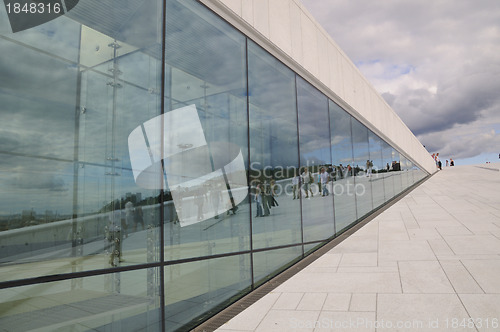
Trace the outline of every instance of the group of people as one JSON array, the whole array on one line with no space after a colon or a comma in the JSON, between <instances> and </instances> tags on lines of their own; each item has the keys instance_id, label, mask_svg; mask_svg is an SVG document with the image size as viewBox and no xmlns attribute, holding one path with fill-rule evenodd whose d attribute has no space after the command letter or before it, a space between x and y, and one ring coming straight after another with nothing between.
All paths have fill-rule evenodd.
<instances>
[{"instance_id":1,"label":"group of people","mask_svg":"<svg viewBox=\"0 0 500 332\"><path fill-rule=\"evenodd\" d=\"M292 188L293 200L300 199L301 192L305 193L305 198L311 199L310 198L314 197L313 186L316 177L317 184L322 197L329 195L329 190L327 185L331 180L332 176L335 172L331 166L327 169L321 166L319 173L315 175L312 174L307 167L303 168L302 173L295 175L292 179ZM276 184L275 180L270 180L272 181L261 183L257 181L254 185L255 189L254 200L256 203L256 217L264 217L270 215L271 208L279 206L276 198L278 195L276 191Z\"/></svg>"},{"instance_id":2,"label":"group of people","mask_svg":"<svg viewBox=\"0 0 500 332\"><path fill-rule=\"evenodd\" d=\"M277 194L276 191L276 185L275 180L270 180L272 181L262 183L258 182L255 185L255 192L254 199L256 203L256 217L265 217L270 215L271 208L279 206L278 202L276 199Z\"/></svg>"},{"instance_id":3,"label":"group of people","mask_svg":"<svg viewBox=\"0 0 500 332\"><path fill-rule=\"evenodd\" d=\"M306 167L300 175L296 175L292 180L292 185L293 199L299 199L301 191L303 190L305 194L305 198L311 198L315 196L312 189L312 185L314 182L314 177L307 167ZM334 173L334 169L330 167L326 170L325 167L321 167L319 172L317 175L318 192L324 197L329 195L329 192L327 184L329 183Z\"/></svg>"},{"instance_id":4,"label":"group of people","mask_svg":"<svg viewBox=\"0 0 500 332\"><path fill-rule=\"evenodd\" d=\"M432 153L432 158L433 158L436 164L436 167L440 170L442 170L442 163L439 157L439 153L434 153L433 155ZM451 160L446 160L446 167L450 166L454 166L454 162L452 158L449 159Z\"/></svg>"},{"instance_id":5,"label":"group of people","mask_svg":"<svg viewBox=\"0 0 500 332\"><path fill-rule=\"evenodd\" d=\"M234 215L238 209L234 202L234 200L231 196L225 203L223 198L227 196L227 188L223 187L221 183L216 180L202 184L193 190L194 203L197 207L197 221L202 221L207 219L205 214L213 215L213 219L219 219L219 215L225 210L227 216L231 211ZM182 203L176 205L178 213L174 221L174 224L179 221L179 213L183 210ZM179 197L179 201L182 202L183 197ZM208 203L208 207L205 207L205 202Z\"/></svg>"}]
</instances>

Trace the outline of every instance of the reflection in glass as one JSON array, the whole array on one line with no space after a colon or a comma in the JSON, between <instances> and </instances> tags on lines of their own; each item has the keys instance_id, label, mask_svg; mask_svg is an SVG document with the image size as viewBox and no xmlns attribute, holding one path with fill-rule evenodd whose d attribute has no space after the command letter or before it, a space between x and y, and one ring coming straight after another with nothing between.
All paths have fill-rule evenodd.
<instances>
[{"instance_id":1,"label":"reflection in glass","mask_svg":"<svg viewBox=\"0 0 500 332\"><path fill-rule=\"evenodd\" d=\"M397 195L402 192L403 189L402 184L402 171L399 152L393 148L392 147L391 155L392 165L392 169L394 172L394 185L395 195Z\"/></svg>"},{"instance_id":2,"label":"reflection in glass","mask_svg":"<svg viewBox=\"0 0 500 332\"><path fill-rule=\"evenodd\" d=\"M329 107L331 138L331 142L330 146L332 158L332 167L330 175L332 183L332 191L334 195L335 211L335 222L337 234L344 230L356 220L356 205L354 193L354 182L352 167L353 163L351 125L351 116L339 106L330 100Z\"/></svg>"},{"instance_id":3,"label":"reflection in glass","mask_svg":"<svg viewBox=\"0 0 500 332\"><path fill-rule=\"evenodd\" d=\"M246 46L245 37L197 2L167 1L167 18L165 92L164 137L159 133L156 140L147 139L154 146L164 148L163 158L167 199L165 206L165 240L167 260L216 254L249 249L250 211L247 179L248 139L246 97ZM181 250L188 245L191 250ZM138 127L138 136L143 135Z\"/></svg>"},{"instance_id":4,"label":"reflection in glass","mask_svg":"<svg viewBox=\"0 0 500 332\"><path fill-rule=\"evenodd\" d=\"M426 175L425 172L420 169L417 165L413 163L412 166L412 170L414 177L414 183L416 183L423 179Z\"/></svg>"},{"instance_id":5,"label":"reflection in glass","mask_svg":"<svg viewBox=\"0 0 500 332\"><path fill-rule=\"evenodd\" d=\"M302 245L280 249L275 249L268 251L253 253L253 265L254 281L257 286L267 281L274 276L296 262L298 259L302 258Z\"/></svg>"},{"instance_id":6,"label":"reflection in glass","mask_svg":"<svg viewBox=\"0 0 500 332\"><path fill-rule=\"evenodd\" d=\"M411 160L407 158L407 162L406 166L408 174L408 185L411 186L415 183L413 168L413 164Z\"/></svg>"},{"instance_id":7,"label":"reflection in glass","mask_svg":"<svg viewBox=\"0 0 500 332\"><path fill-rule=\"evenodd\" d=\"M249 88L250 154L251 165L250 170L250 179L252 187L253 213L253 247L258 248L297 243L301 242L300 206L298 182L298 155L297 118L295 90L295 74L276 60L254 43L248 42ZM281 260L275 269L283 265Z\"/></svg>"},{"instance_id":8,"label":"reflection in glass","mask_svg":"<svg viewBox=\"0 0 500 332\"><path fill-rule=\"evenodd\" d=\"M120 12L127 18L127 24L110 24L105 27L95 22L96 14L109 9L103 1L92 5L95 11L83 13L81 7L68 15L16 34L7 34L0 41L3 56L0 62L0 76L10 78L0 83L0 123L9 125L2 131L2 140L0 172L11 176L0 178L0 207L2 238L2 249L0 264L20 262L51 262L57 258L67 263L54 271L50 263L30 271L30 277L111 267L118 264L122 266L158 261L159 257L149 257L147 241L159 220L158 190L147 190L136 186L131 169L127 138L133 129L148 119L160 114L158 95L150 93L160 85L160 58L150 49L157 46L162 19L159 15L143 16L144 12L161 12L161 1L144 2L131 6L131 2L124 2ZM20 276L0 273L6 281ZM150 36L144 39L131 37L146 32ZM141 73L141 80L136 80L137 73Z\"/></svg>"},{"instance_id":9,"label":"reflection in glass","mask_svg":"<svg viewBox=\"0 0 500 332\"><path fill-rule=\"evenodd\" d=\"M397 173L395 171L393 167L393 150L391 146L386 142L382 142L382 148L383 164L386 170L386 173L384 173L384 184L385 202L391 199L395 196L394 183L394 177Z\"/></svg>"},{"instance_id":10,"label":"reflection in glass","mask_svg":"<svg viewBox=\"0 0 500 332\"><path fill-rule=\"evenodd\" d=\"M165 269L165 323L166 331L175 331L180 329L186 331L200 323L200 319L209 317L220 305L234 297L249 290L251 284L250 261L250 255L247 254L193 262L168 266Z\"/></svg>"},{"instance_id":11,"label":"reflection in glass","mask_svg":"<svg viewBox=\"0 0 500 332\"><path fill-rule=\"evenodd\" d=\"M372 171L368 141L368 129L356 119L352 118L353 156L354 156L353 171L355 178L355 189L357 213L358 219L369 213L373 207L372 202L371 169Z\"/></svg>"},{"instance_id":12,"label":"reflection in glass","mask_svg":"<svg viewBox=\"0 0 500 332\"><path fill-rule=\"evenodd\" d=\"M407 160L405 156L401 154L400 157L401 172L402 190L405 190L407 187L408 189L408 175Z\"/></svg>"},{"instance_id":13,"label":"reflection in glass","mask_svg":"<svg viewBox=\"0 0 500 332\"><path fill-rule=\"evenodd\" d=\"M302 211L304 234L304 242L325 239L335 234L334 225L333 198L331 186L332 182L328 179L322 183L321 173L332 173L328 171L332 167L330 149L330 134L328 108L328 99L303 79L297 77L297 96L299 127L300 157L301 170L300 175L302 201ZM322 188L323 184L328 188L324 192Z\"/></svg>"},{"instance_id":14,"label":"reflection in glass","mask_svg":"<svg viewBox=\"0 0 500 332\"><path fill-rule=\"evenodd\" d=\"M161 316L159 306L160 302L158 268L149 268L140 270L117 273L32 285L0 290L0 297L2 301L0 305L0 324L5 331L29 331L33 330L56 331L137 331L141 330L154 331L161 331ZM40 264L30 266L36 269Z\"/></svg>"},{"instance_id":15,"label":"reflection in glass","mask_svg":"<svg viewBox=\"0 0 500 332\"><path fill-rule=\"evenodd\" d=\"M384 174L387 170L383 162L382 154L382 150L383 140L372 132L371 130L368 130L369 142L369 153L370 155L368 167L368 171L369 179L371 183L372 187L372 191L373 207L376 208L383 204L385 201Z\"/></svg>"}]
</instances>

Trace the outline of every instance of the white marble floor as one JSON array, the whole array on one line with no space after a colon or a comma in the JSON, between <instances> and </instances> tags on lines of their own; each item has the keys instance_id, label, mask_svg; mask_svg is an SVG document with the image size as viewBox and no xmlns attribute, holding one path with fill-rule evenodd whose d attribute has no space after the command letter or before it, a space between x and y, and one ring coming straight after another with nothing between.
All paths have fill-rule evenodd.
<instances>
[{"instance_id":1,"label":"white marble floor","mask_svg":"<svg viewBox=\"0 0 500 332\"><path fill-rule=\"evenodd\" d=\"M340 244L219 328L219 332L242 331L474 331L500 331L500 164L449 167L442 170Z\"/></svg>"}]
</instances>

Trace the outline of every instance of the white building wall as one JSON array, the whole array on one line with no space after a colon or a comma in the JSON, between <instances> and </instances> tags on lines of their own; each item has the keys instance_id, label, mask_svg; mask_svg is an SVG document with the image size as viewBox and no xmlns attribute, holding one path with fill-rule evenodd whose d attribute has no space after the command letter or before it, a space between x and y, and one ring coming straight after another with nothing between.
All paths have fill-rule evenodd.
<instances>
[{"instance_id":1,"label":"white building wall","mask_svg":"<svg viewBox=\"0 0 500 332\"><path fill-rule=\"evenodd\" d=\"M300 0L200 0L206 5L290 67L299 74L318 88L330 98L337 102L369 128L398 148L431 173L437 171L434 162L427 151L403 122L363 76L351 61L301 3Z\"/></svg>"}]
</instances>

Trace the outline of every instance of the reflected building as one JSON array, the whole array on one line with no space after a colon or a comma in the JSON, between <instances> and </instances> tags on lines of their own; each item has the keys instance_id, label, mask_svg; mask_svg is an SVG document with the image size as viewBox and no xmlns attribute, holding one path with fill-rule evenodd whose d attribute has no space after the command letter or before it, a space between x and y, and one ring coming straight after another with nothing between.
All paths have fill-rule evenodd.
<instances>
[{"instance_id":1,"label":"reflected building","mask_svg":"<svg viewBox=\"0 0 500 332\"><path fill-rule=\"evenodd\" d=\"M0 77L0 326L7 331L43 329L114 331L184 331L194 327L353 226L436 171L434 162L419 142L340 50L297 1L167 0L122 0L118 9L116 1L65 1L64 14L23 30L9 26L8 6L0 6ZM319 174L323 167L329 174L327 183ZM319 186L326 186L330 195L322 197Z\"/></svg>"}]
</instances>

